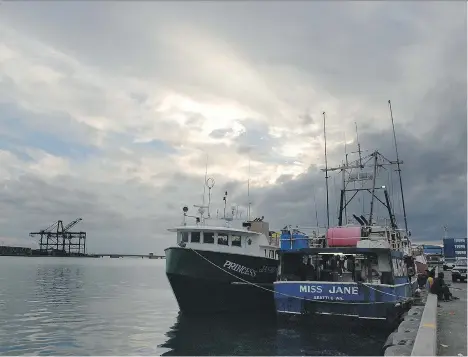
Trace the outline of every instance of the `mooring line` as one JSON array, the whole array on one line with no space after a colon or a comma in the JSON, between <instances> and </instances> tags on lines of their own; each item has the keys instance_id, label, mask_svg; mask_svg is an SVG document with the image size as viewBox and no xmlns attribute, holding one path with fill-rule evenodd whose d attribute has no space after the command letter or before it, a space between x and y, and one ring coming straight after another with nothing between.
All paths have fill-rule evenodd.
<instances>
[{"instance_id":1,"label":"mooring line","mask_svg":"<svg viewBox=\"0 0 468 357\"><path fill-rule=\"evenodd\" d=\"M308 299L304 297L300 297L279 292L277 292L271 289L266 288L242 278L226 270L202 255L193 249L189 247L187 248L191 250L196 254L209 263L222 271L247 284L259 288L263 290L288 297L306 301L324 303L344 304L349 305L362 305L381 304L392 303L390 302L344 302L340 301L318 300ZM406 300L411 299L411 298L406 297L384 292L384 291L379 290L364 284L361 284L367 287L376 291L399 298L402 298Z\"/></svg>"}]
</instances>

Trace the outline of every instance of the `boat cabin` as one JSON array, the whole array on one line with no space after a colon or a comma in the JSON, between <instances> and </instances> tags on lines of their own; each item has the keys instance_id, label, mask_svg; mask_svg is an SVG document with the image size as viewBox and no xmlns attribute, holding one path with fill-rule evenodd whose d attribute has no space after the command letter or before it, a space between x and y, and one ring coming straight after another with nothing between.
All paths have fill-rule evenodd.
<instances>
[{"instance_id":1,"label":"boat cabin","mask_svg":"<svg viewBox=\"0 0 468 357\"><path fill-rule=\"evenodd\" d=\"M390 285L398 284L398 277L408 277L407 265L401 252L394 252L389 249L367 248L357 248L348 247L344 248L308 248L297 251L281 251L280 258L279 281L311 281L334 282L357 282Z\"/></svg>"},{"instance_id":2,"label":"boat cabin","mask_svg":"<svg viewBox=\"0 0 468 357\"><path fill-rule=\"evenodd\" d=\"M202 224L192 225L185 225L169 229L169 231L177 233L177 245L180 247L185 247L194 249L221 252L259 256L275 259L278 257L278 243L279 239L274 236L274 232L270 232L268 223L258 219L253 221L243 222L242 227L236 228L227 226Z\"/></svg>"},{"instance_id":3,"label":"boat cabin","mask_svg":"<svg viewBox=\"0 0 468 357\"><path fill-rule=\"evenodd\" d=\"M358 282L389 285L393 285L407 280L408 276L414 274L409 268L415 265L411 258L405 255L401 237L399 232L393 231L387 227L376 226L366 227L347 226L343 227L335 227L328 229L325 238L310 238L306 235L297 234L293 231L283 231L281 242L279 280L286 281Z\"/></svg>"}]
</instances>

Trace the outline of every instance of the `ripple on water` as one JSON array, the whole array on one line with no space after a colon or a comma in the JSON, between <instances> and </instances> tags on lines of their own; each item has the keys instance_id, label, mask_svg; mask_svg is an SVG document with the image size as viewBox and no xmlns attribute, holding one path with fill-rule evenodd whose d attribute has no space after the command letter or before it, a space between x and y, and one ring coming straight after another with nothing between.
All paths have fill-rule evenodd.
<instances>
[{"instance_id":1,"label":"ripple on water","mask_svg":"<svg viewBox=\"0 0 468 357\"><path fill-rule=\"evenodd\" d=\"M233 318L207 316L201 319L178 318L177 305L164 273L164 261L123 259L115 260L97 259L17 258L1 257L0 262L0 322L0 355L19 355L242 355L377 355L387 336L368 334L361 336L352 333L345 336L322 329L315 330L278 326L274 320L244 316Z\"/></svg>"}]
</instances>

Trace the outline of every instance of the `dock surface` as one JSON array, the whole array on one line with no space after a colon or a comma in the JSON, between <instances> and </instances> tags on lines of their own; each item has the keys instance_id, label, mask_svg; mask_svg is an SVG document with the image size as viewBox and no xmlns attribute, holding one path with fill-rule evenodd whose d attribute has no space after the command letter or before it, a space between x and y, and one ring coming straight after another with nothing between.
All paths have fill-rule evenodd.
<instances>
[{"instance_id":1,"label":"dock surface","mask_svg":"<svg viewBox=\"0 0 468 357\"><path fill-rule=\"evenodd\" d=\"M460 298L457 300L439 303L437 320L438 318L437 331L438 339L437 356L457 356L461 353L464 357L468 355L467 348L467 340L466 336L467 330L467 282L451 282L451 276L450 272L445 272L445 281L451 283L450 289L453 295Z\"/></svg>"}]
</instances>

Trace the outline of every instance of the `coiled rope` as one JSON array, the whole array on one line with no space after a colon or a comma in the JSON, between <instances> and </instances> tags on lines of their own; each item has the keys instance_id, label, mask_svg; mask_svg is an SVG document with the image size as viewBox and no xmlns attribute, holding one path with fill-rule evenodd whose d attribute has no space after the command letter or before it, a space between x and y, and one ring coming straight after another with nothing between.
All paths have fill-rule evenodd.
<instances>
[{"instance_id":1,"label":"coiled rope","mask_svg":"<svg viewBox=\"0 0 468 357\"><path fill-rule=\"evenodd\" d=\"M355 305L364 305L385 304L390 302L377 302L379 301L371 302L353 302L335 301L315 299L309 299L275 291L264 287L255 283L251 282L236 275L219 266L193 249L188 247L192 251L206 261L220 270L247 284L269 292L291 298L318 303L338 304ZM384 294L392 296L406 300L413 300L405 296L401 296L385 292L377 289L365 284L361 284L368 288Z\"/></svg>"}]
</instances>

